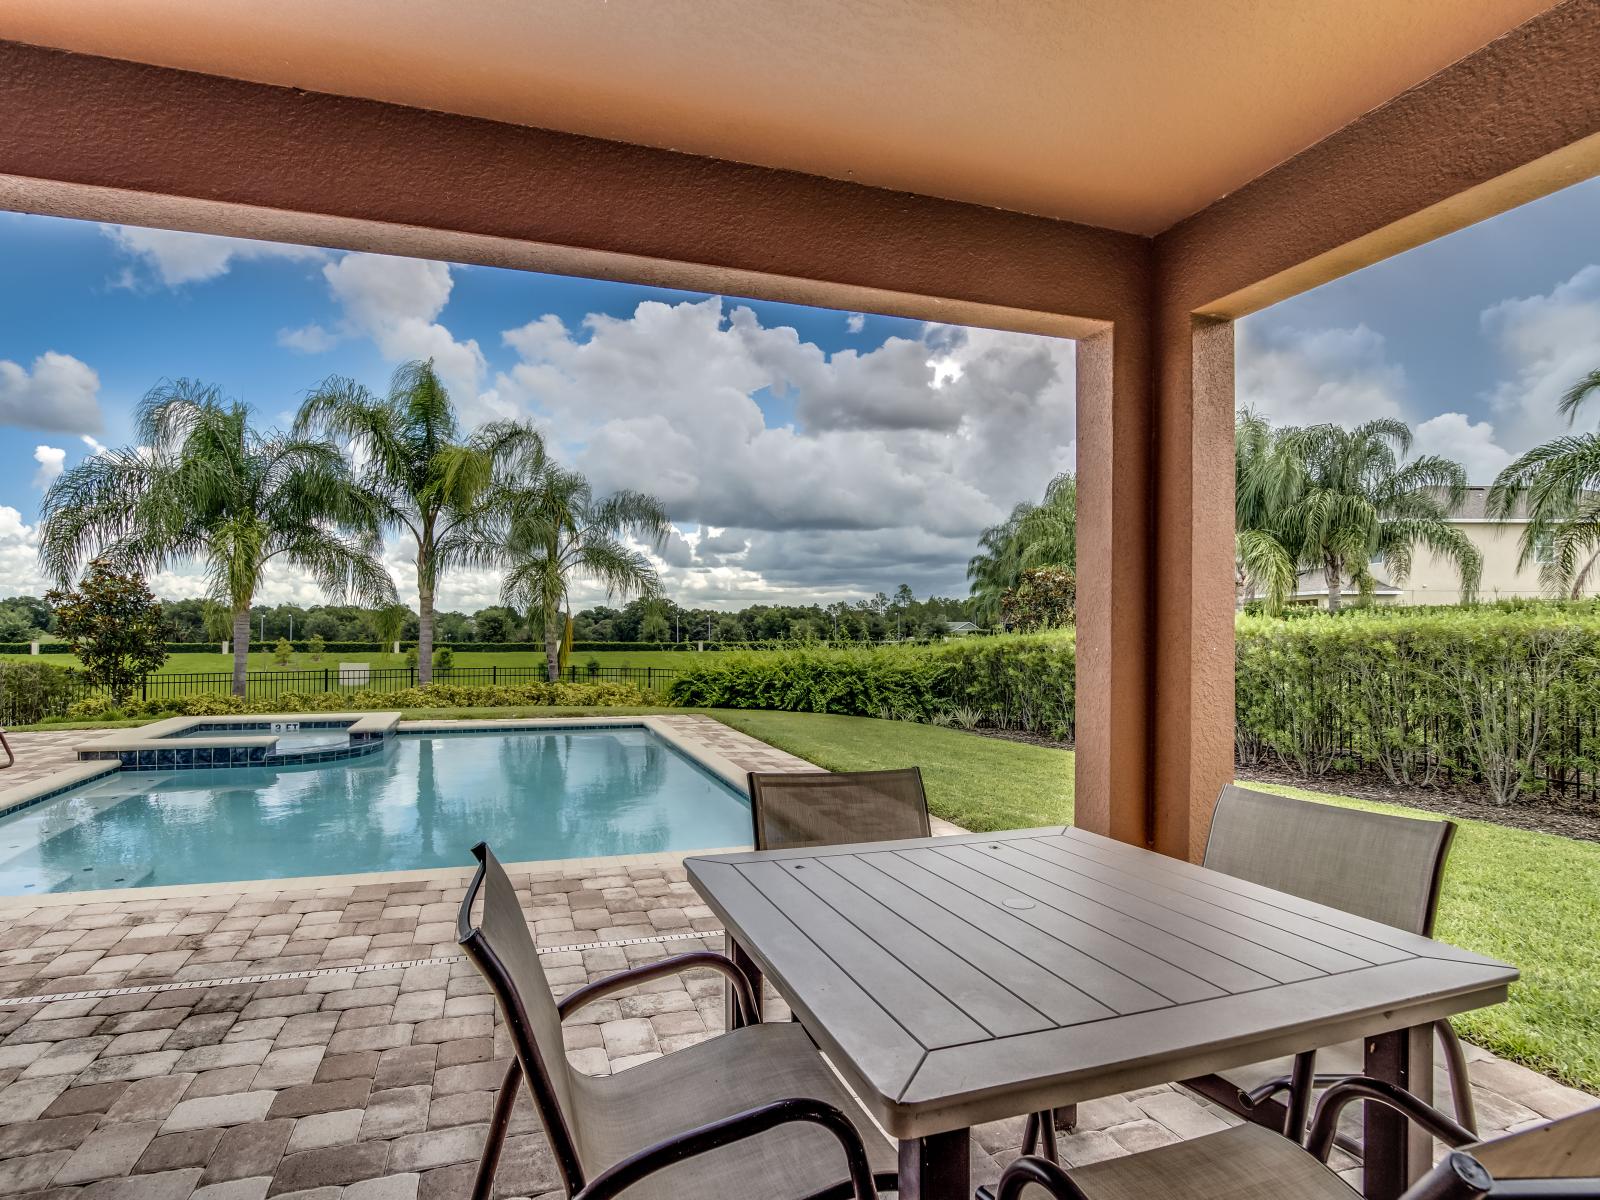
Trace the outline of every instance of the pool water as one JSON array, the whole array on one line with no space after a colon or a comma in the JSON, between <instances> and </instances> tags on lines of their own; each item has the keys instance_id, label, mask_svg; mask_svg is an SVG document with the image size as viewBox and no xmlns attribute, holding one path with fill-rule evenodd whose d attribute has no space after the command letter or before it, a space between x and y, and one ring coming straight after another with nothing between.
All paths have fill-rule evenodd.
<instances>
[{"instance_id":1,"label":"pool water","mask_svg":"<svg viewBox=\"0 0 1600 1200\"><path fill-rule=\"evenodd\" d=\"M316 767L119 772L0 820L0 893L9 895L471 865L470 846L486 839L505 862L747 846L752 836L747 798L646 729L625 727L483 734L408 734L373 756Z\"/></svg>"}]
</instances>

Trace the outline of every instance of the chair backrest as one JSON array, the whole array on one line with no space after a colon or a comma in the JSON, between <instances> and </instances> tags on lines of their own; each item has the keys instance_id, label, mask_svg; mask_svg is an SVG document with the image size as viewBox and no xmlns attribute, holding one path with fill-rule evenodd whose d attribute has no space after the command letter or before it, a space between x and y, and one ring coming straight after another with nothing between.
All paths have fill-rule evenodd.
<instances>
[{"instance_id":1,"label":"chair backrest","mask_svg":"<svg viewBox=\"0 0 1600 1200\"><path fill-rule=\"evenodd\" d=\"M1289 798L1229 785L1223 789L1215 810L1203 864L1208 868L1425 936L1432 933L1444 865L1455 830L1454 822L1405 818Z\"/></svg>"},{"instance_id":2,"label":"chair backrest","mask_svg":"<svg viewBox=\"0 0 1600 1200\"><path fill-rule=\"evenodd\" d=\"M1600 1104L1569 1116L1470 1147L1466 1150L1497 1180L1561 1179L1600 1179Z\"/></svg>"},{"instance_id":3,"label":"chair backrest","mask_svg":"<svg viewBox=\"0 0 1600 1200\"><path fill-rule=\"evenodd\" d=\"M796 773L749 773L749 783L756 850L795 848L928 837L931 831L926 799L918 767L895 770L851 773L800 772Z\"/></svg>"},{"instance_id":4,"label":"chair backrest","mask_svg":"<svg viewBox=\"0 0 1600 1200\"><path fill-rule=\"evenodd\" d=\"M512 1037L514 1050L544 1125L569 1195L581 1188L585 1179L577 1147L580 1134L574 1084L562 1034L561 1018L515 889L486 842L472 848L480 864L463 900L458 916L458 941L493 990ZM472 925L471 910L481 894L482 912L479 925Z\"/></svg>"}]
</instances>

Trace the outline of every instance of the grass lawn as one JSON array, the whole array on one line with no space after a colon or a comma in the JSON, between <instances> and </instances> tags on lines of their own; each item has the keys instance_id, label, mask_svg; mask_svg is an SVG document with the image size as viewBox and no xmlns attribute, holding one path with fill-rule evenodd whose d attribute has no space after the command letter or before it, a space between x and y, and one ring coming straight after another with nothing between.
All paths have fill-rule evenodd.
<instances>
[{"instance_id":1,"label":"grass lawn","mask_svg":"<svg viewBox=\"0 0 1600 1200\"><path fill-rule=\"evenodd\" d=\"M1069 824L1073 813L1073 769L1069 752L983 737L957 730L909 722L769 711L715 710L712 715L734 728L832 771L871 770L916 765L921 767L932 813L966 828L981 831Z\"/></svg>"},{"instance_id":2,"label":"grass lawn","mask_svg":"<svg viewBox=\"0 0 1600 1200\"><path fill-rule=\"evenodd\" d=\"M326 652L321 661L314 661L309 653L294 653L287 667L280 666L269 651L253 651L249 656L249 671L337 669L340 662L365 662L376 668L405 668L405 655ZM696 652L641 650L633 651L575 652L570 659L581 671L592 659L607 667L627 667L684 668L697 657ZM457 667L502 667L541 668L544 663L543 647L525 651L492 653L464 652L453 655ZM158 673L232 672L232 658L216 652L170 655ZM0 661L24 662L41 661L64 667L79 666L77 659L70 655L0 655Z\"/></svg>"}]
</instances>

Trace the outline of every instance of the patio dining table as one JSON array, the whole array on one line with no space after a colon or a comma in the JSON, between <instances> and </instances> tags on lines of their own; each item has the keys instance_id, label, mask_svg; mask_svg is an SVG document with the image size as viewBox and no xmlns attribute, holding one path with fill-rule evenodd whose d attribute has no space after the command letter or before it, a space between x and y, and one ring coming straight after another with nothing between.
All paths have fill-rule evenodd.
<instances>
[{"instance_id":1,"label":"patio dining table","mask_svg":"<svg viewBox=\"0 0 1600 1200\"><path fill-rule=\"evenodd\" d=\"M969 1129L975 1125L1365 1037L1366 1071L1431 1100L1434 1019L1502 1001L1518 972L1504 963L1071 827L689 858L689 879L726 928L735 957L771 982L872 1114L900 1144L900 1195L907 1200L965 1200L970 1196ZM1365 1195L1390 1200L1429 1168L1432 1142L1384 1107L1369 1103L1364 1119Z\"/></svg>"}]
</instances>

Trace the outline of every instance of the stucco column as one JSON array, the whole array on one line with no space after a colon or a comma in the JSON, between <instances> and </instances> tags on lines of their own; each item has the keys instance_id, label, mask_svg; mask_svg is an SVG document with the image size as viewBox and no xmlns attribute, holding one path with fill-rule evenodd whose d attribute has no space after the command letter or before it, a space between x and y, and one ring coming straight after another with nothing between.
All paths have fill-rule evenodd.
<instances>
[{"instance_id":1,"label":"stucco column","mask_svg":"<svg viewBox=\"0 0 1600 1200\"><path fill-rule=\"evenodd\" d=\"M1154 634L1149 598L1152 537L1150 369L1144 320L1132 318L1077 342L1078 504L1077 688L1074 822L1080 827L1139 846L1150 843L1150 665Z\"/></svg>"},{"instance_id":2,"label":"stucco column","mask_svg":"<svg viewBox=\"0 0 1600 1200\"><path fill-rule=\"evenodd\" d=\"M1179 312L1150 325L1132 317L1078 343L1079 545L1076 825L1120 840L1191 860L1201 855L1217 793L1233 776L1233 323Z\"/></svg>"},{"instance_id":3,"label":"stucco column","mask_svg":"<svg viewBox=\"0 0 1600 1200\"><path fill-rule=\"evenodd\" d=\"M1181 311L1162 313L1156 365L1156 512L1152 590L1156 646L1152 675L1152 845L1162 853L1197 861L1202 855L1218 791L1234 777L1234 345L1232 321L1194 316Z\"/></svg>"}]
</instances>

